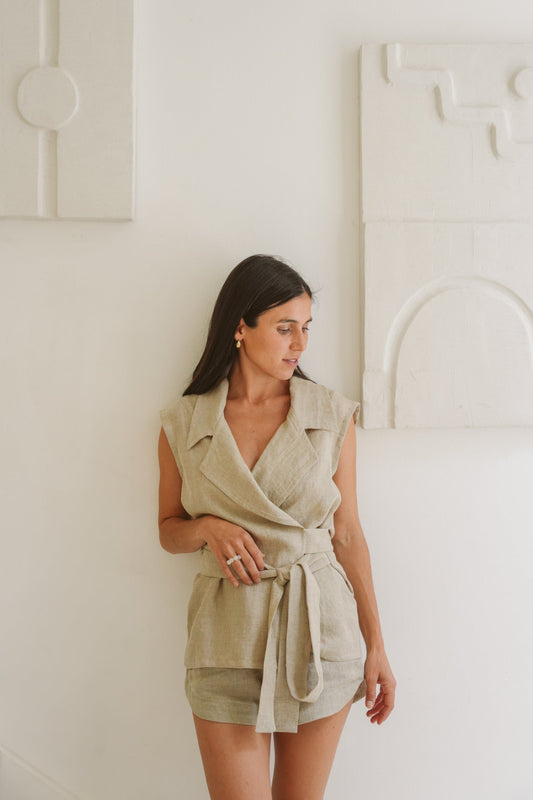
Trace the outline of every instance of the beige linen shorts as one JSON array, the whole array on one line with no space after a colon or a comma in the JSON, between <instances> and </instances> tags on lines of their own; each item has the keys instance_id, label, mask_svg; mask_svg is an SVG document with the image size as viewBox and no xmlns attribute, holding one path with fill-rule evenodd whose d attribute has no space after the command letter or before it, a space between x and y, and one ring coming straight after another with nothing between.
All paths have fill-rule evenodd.
<instances>
[{"instance_id":1,"label":"beige linen shorts","mask_svg":"<svg viewBox=\"0 0 533 800\"><path fill-rule=\"evenodd\" d=\"M186 669L185 692L192 710L200 718L213 721L251 725L256 725L263 669L202 667ZM349 662L322 661L324 680L324 689L315 703L300 702L298 725L335 714L351 700L355 702L365 696L366 686L364 679L364 660L360 658ZM311 660L308 669L308 688L316 684L316 670Z\"/></svg>"}]
</instances>

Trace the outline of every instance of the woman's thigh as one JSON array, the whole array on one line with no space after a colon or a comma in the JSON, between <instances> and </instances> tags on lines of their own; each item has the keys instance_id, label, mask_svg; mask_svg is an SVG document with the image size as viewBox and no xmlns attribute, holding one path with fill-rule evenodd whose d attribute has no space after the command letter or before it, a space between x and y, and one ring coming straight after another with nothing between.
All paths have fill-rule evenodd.
<instances>
[{"instance_id":1,"label":"woman's thigh","mask_svg":"<svg viewBox=\"0 0 533 800\"><path fill-rule=\"evenodd\" d=\"M274 733L275 759L275 767L272 786L272 800L322 800L341 734L352 704L351 699L340 711L327 717L299 725L297 733Z\"/></svg>"},{"instance_id":2,"label":"woman's thigh","mask_svg":"<svg viewBox=\"0 0 533 800\"><path fill-rule=\"evenodd\" d=\"M202 719L193 714L194 721L208 788L211 800L271 800L270 775L270 748L271 734L256 732L254 726L248 725L215 722Z\"/></svg>"}]
</instances>

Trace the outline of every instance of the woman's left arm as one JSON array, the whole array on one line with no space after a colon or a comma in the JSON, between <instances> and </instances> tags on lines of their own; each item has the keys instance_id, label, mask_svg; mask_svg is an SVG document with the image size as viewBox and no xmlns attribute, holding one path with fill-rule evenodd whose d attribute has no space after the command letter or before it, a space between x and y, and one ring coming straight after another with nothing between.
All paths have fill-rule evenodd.
<instances>
[{"instance_id":1,"label":"woman's left arm","mask_svg":"<svg viewBox=\"0 0 533 800\"><path fill-rule=\"evenodd\" d=\"M333 478L341 494L341 503L334 515L334 523L335 533L332 542L337 559L343 567L353 587L358 610L360 628L366 644L365 678L367 685L366 699L367 715L371 721L380 724L385 721L393 709L396 683L385 652L372 576L369 551L359 518L357 505L356 486L356 442L355 425L351 420L341 450L337 470ZM379 694L376 698L377 683L380 687Z\"/></svg>"}]
</instances>

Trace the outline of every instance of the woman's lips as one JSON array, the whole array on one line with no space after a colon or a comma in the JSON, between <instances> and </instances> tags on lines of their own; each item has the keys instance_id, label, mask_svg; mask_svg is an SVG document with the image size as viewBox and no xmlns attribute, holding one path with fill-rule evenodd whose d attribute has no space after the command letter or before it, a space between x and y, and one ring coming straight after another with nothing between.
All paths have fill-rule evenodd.
<instances>
[{"instance_id":1,"label":"woman's lips","mask_svg":"<svg viewBox=\"0 0 533 800\"><path fill-rule=\"evenodd\" d=\"M282 359L287 363L288 363L292 366L296 366L298 363L298 359L296 358L294 359Z\"/></svg>"}]
</instances>

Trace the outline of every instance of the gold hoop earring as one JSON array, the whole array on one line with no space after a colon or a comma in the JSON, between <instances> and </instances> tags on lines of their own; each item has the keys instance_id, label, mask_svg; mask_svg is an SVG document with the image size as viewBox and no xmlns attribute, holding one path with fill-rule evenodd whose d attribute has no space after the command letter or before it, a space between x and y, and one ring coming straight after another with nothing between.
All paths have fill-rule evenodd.
<instances>
[{"instance_id":1,"label":"gold hoop earring","mask_svg":"<svg viewBox=\"0 0 533 800\"><path fill-rule=\"evenodd\" d=\"M241 346L241 342L240 340L236 340L235 346L238 350Z\"/></svg>"}]
</instances>

